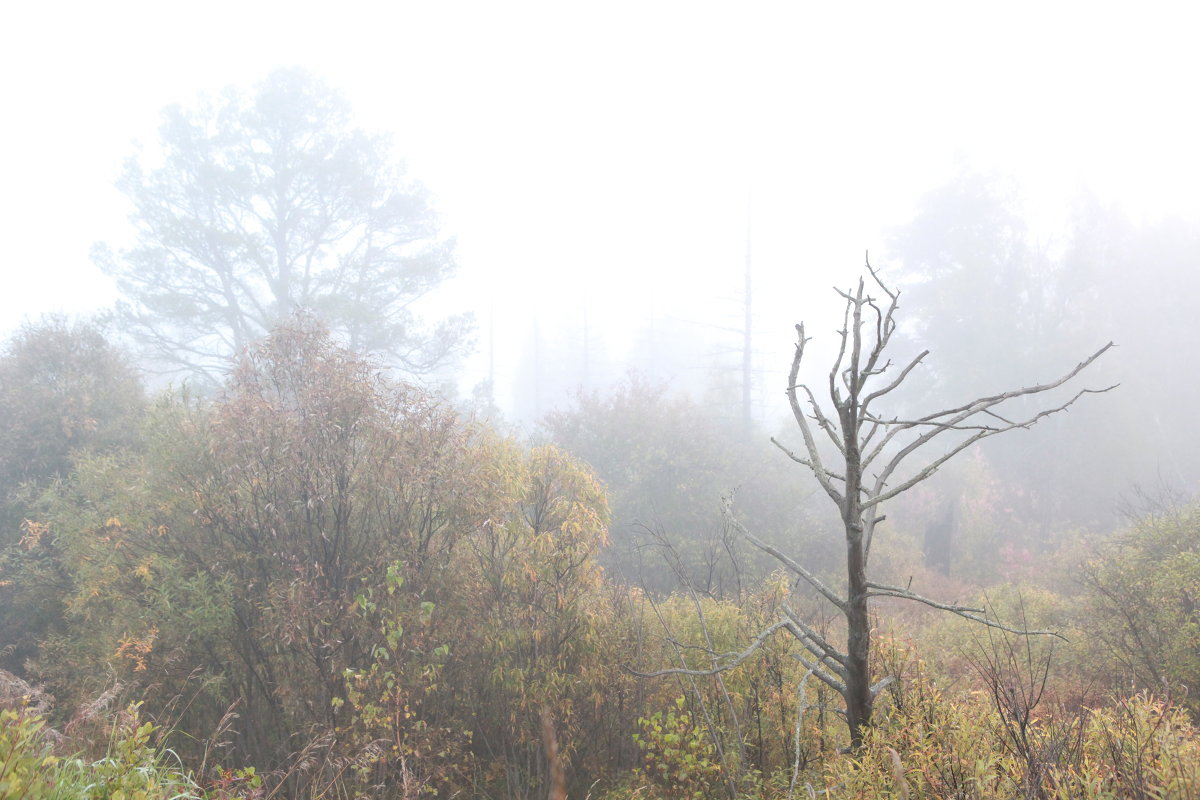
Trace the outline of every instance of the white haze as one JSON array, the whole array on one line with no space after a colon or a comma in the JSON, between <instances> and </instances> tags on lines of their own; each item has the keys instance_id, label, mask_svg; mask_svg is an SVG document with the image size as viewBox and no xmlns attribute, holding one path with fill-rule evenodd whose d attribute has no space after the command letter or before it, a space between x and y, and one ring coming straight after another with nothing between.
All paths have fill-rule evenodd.
<instances>
[{"instance_id":1,"label":"white haze","mask_svg":"<svg viewBox=\"0 0 1200 800\"><path fill-rule=\"evenodd\" d=\"M157 3L21 4L4 11L0 31L0 101L7 117L0 133L0 213L5 251L0 333L46 311L89 312L113 302L116 290L88 261L92 243L128 241L127 206L112 185L135 140L153 144L161 107L233 84L249 86L278 66L302 65L348 95L364 126L393 133L397 152L437 197L447 231L459 239L460 275L428 301L432 309L476 312L480 351L467 363L463 389L487 375L489 342L495 355L499 402L511 406L521 390L517 369L535 324L545 340L579 338L585 316L590 337L605 344L607 372L619 372L649 320L685 320L698 338L721 343L720 327L739 326L748 204L752 208L756 358L771 397L779 396L794 321L830 310L829 286L855 277L866 249L885 270L887 232L910 217L918 198L965 167L1013 176L1041 236L1053 246L1074 193L1084 186L1138 216L1200 218L1195 23L1179 4L1131 7L1076 3L983 4L619 3Z\"/></svg>"}]
</instances>

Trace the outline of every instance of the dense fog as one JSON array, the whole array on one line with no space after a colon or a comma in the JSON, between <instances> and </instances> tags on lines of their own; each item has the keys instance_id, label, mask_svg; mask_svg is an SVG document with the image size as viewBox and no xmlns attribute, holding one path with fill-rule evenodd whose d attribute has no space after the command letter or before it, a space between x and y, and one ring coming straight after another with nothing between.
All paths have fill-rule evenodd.
<instances>
[{"instance_id":1,"label":"dense fog","mask_svg":"<svg viewBox=\"0 0 1200 800\"><path fill-rule=\"evenodd\" d=\"M1166 9L1128 14L1086 6L754 7L352 4L341 10L217 2L195 12L130 2L60 18L34 5L13 12L0 37L3 94L14 119L0 136L7 279L0 301L0 709L21 785L143 788L149 774L177 797L698 797L901 796L1059 797L1192 796L1200 782L1196 648L1200 423L1188 400L1198 389L1200 219L1190 26ZM972 741L994 759L966 777ZM1155 740L1130 757L1125 738Z\"/></svg>"}]
</instances>

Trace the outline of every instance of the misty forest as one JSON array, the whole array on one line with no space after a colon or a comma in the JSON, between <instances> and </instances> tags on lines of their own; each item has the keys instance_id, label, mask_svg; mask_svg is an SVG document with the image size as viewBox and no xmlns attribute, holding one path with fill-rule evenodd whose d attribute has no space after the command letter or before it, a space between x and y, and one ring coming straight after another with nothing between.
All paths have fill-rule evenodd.
<instances>
[{"instance_id":1,"label":"misty forest","mask_svg":"<svg viewBox=\"0 0 1200 800\"><path fill-rule=\"evenodd\" d=\"M737 199L721 298L688 320L666 310L612 329L599 306L528 291L529 306L497 293L507 318L455 293L463 231L446 226L434 190L334 84L303 68L281 68L215 93L180 97L160 114L157 138L131 150L116 180L129 220L92 247L91 261L115 287L116 300L91 313L31 313L9 320L0 358L0 798L176 799L667 798L1200 798L1200 418L1193 405L1200 223L1133 213L1082 189L1049 238L1009 176L961 164L881 240L860 241L796 292L777 292L757 255L756 223L771 198Z\"/></svg>"}]
</instances>

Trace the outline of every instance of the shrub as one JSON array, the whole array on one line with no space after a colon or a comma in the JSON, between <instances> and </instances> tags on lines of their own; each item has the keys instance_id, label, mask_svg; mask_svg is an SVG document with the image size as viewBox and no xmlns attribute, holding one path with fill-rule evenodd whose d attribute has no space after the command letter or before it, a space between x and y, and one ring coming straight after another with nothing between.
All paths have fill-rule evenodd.
<instances>
[{"instance_id":1,"label":"shrub","mask_svg":"<svg viewBox=\"0 0 1200 800\"><path fill-rule=\"evenodd\" d=\"M89 763L80 757L60 758L54 754L43 718L29 709L0 711L0 796L6 800L200 800L200 789L183 769L168 762L168 751L162 750L153 743L154 725L141 722L135 705L118 714L113 723L107 756Z\"/></svg>"},{"instance_id":2,"label":"shrub","mask_svg":"<svg viewBox=\"0 0 1200 800\"><path fill-rule=\"evenodd\" d=\"M675 798L708 798L716 792L722 781L722 770L719 756L704 726L695 722L687 709L685 697L678 697L671 708L664 713L660 711L639 720L640 732L633 737L643 752L643 762L637 772L638 778L647 780L656 796Z\"/></svg>"}]
</instances>

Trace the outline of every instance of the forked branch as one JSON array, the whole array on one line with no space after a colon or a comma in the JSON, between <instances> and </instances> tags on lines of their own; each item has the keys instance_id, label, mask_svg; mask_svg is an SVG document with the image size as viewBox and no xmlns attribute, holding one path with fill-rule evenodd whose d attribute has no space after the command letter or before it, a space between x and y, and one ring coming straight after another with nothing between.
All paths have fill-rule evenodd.
<instances>
[{"instance_id":1,"label":"forked branch","mask_svg":"<svg viewBox=\"0 0 1200 800\"><path fill-rule=\"evenodd\" d=\"M935 426L896 453L878 476L869 500L864 503L864 510L895 497L929 477L943 464L958 453L983 439L1020 428L1027 429L1046 417L1067 410L1085 395L1106 393L1119 385L1114 384L1102 389L1082 389L1065 402L1055 407L1039 411L1026 419L998 426L982 425L970 427L960 424L969 418L1004 400L1046 391L1066 383L1067 377L1051 384L1014 391L989 399L989 405L960 413L947 422L941 423L926 419L902 424L909 428L919 425L931 425ZM907 457L947 430L975 430L972 435L962 440L907 480L890 489L885 489L888 479ZM1114 345L1110 341L1083 364L1090 363ZM890 432L880 446L890 438ZM1078 366L1071 374L1078 373Z\"/></svg>"},{"instance_id":2,"label":"forked branch","mask_svg":"<svg viewBox=\"0 0 1200 800\"><path fill-rule=\"evenodd\" d=\"M750 532L733 514L731 498L725 498L725 515L730 524L755 547L772 556L799 577L811 586L827 600L840 610L844 611L846 607L846 601L831 590L813 573L775 547L767 543Z\"/></svg>"}]
</instances>

